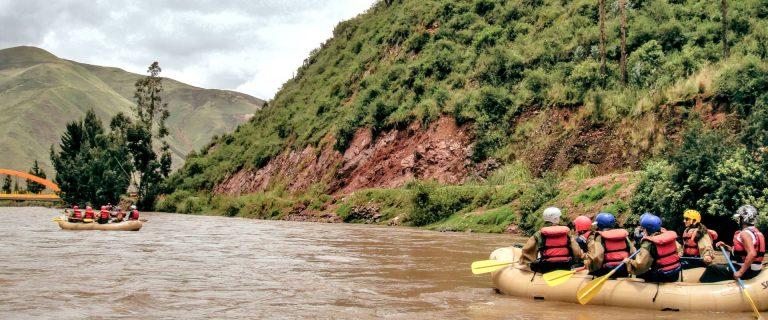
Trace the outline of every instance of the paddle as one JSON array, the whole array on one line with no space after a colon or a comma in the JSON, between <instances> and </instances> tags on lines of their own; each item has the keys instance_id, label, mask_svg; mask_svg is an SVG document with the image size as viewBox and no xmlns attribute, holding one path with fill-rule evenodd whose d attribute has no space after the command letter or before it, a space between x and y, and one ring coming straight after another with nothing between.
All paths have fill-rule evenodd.
<instances>
[{"instance_id":1,"label":"paddle","mask_svg":"<svg viewBox=\"0 0 768 320\"><path fill-rule=\"evenodd\" d=\"M472 263L471 267L473 274L481 274L495 271L515 262L516 261L510 261L488 260L484 260L482 261L476 261Z\"/></svg>"},{"instance_id":2,"label":"paddle","mask_svg":"<svg viewBox=\"0 0 768 320\"><path fill-rule=\"evenodd\" d=\"M556 286L566 282L571 278L573 274L574 274L587 268L586 267L583 267L572 270L557 270L546 273L543 276L544 281L546 282L548 286Z\"/></svg>"},{"instance_id":3,"label":"paddle","mask_svg":"<svg viewBox=\"0 0 768 320\"><path fill-rule=\"evenodd\" d=\"M745 286L743 282L740 278L736 278L740 287L741 291L745 296L757 318L758 319L763 319L760 314L754 302L748 292L745 288ZM721 246L720 248L726 259L732 271L736 271L724 247Z\"/></svg>"},{"instance_id":4,"label":"paddle","mask_svg":"<svg viewBox=\"0 0 768 320\"><path fill-rule=\"evenodd\" d=\"M589 302L600 290L607 279L612 275L620 268L624 265L624 261L605 275L595 279L591 281L577 291L577 299L580 304L585 304ZM641 251L639 249L629 257L631 259Z\"/></svg>"}]
</instances>

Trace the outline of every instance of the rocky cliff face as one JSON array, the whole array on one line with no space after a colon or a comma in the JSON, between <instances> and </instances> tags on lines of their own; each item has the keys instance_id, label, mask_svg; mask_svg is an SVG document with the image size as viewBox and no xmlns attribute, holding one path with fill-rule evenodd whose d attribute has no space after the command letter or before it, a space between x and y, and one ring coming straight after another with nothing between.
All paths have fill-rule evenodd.
<instances>
[{"instance_id":1,"label":"rocky cliff face","mask_svg":"<svg viewBox=\"0 0 768 320\"><path fill-rule=\"evenodd\" d=\"M362 188L397 187L412 179L432 179L445 183L461 183L472 173L478 171L469 159L471 149L468 125L458 126L452 118L444 117L434 122L425 129L421 128L420 122L414 122L404 130L392 130L374 138L369 129L360 129L354 136L350 147L342 154L332 148L332 143L325 143L322 150L309 146L300 151L286 150L262 168L255 170L241 170L230 177L214 189L215 194L236 196L265 190L274 183L285 183L289 191L302 190L317 182L326 183L329 192L345 194Z\"/></svg>"}]
</instances>

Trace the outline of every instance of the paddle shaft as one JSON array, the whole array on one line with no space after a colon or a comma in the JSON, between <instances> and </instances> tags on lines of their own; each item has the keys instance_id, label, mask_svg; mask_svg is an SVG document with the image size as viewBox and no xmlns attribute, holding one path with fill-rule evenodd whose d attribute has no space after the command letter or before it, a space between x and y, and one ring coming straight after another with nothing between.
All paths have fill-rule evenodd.
<instances>
[{"instance_id":1,"label":"paddle shaft","mask_svg":"<svg viewBox=\"0 0 768 320\"><path fill-rule=\"evenodd\" d=\"M736 279L740 287L742 292L745 296L753 311L758 319L762 318L754 302L746 289L742 279L740 277L736 278ZM720 248L728 263L732 271L736 272L735 268L731 260L724 247L721 246Z\"/></svg>"},{"instance_id":2,"label":"paddle shaft","mask_svg":"<svg viewBox=\"0 0 768 320\"><path fill-rule=\"evenodd\" d=\"M602 289L602 284L620 268L626 264L622 261L619 265L614 268L607 274L587 284L587 286L591 286L584 292L578 295L577 298L581 304L585 304L589 302L589 301L593 295L590 295L593 291ZM640 252L640 250L638 250L627 258L629 259L632 258ZM585 300L584 297L589 297Z\"/></svg>"}]
</instances>

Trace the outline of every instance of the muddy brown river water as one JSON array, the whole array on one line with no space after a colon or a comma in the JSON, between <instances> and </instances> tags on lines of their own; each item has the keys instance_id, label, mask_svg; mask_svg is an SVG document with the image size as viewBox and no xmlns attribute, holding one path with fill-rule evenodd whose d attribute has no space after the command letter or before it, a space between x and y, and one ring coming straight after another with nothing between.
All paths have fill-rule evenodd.
<instances>
[{"instance_id":1,"label":"muddy brown river water","mask_svg":"<svg viewBox=\"0 0 768 320\"><path fill-rule=\"evenodd\" d=\"M42 208L0 208L0 319L72 319L95 318L146 319L168 318L191 319L205 318L296 319L694 319L708 318L751 319L750 314L681 313L582 305L517 298L495 294L488 275L473 275L470 271L471 261L485 260L493 249L525 240L505 235L430 232L416 229L362 225L305 223L158 213L142 214L149 220L139 232L91 231L62 231L51 219L61 214L57 210Z\"/></svg>"}]
</instances>

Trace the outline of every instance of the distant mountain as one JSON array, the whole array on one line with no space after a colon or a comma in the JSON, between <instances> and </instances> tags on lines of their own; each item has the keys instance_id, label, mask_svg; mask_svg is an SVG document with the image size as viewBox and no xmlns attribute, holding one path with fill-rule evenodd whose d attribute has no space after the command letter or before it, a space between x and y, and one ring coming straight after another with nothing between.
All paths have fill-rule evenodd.
<instances>
[{"instance_id":1,"label":"distant mountain","mask_svg":"<svg viewBox=\"0 0 768 320\"><path fill-rule=\"evenodd\" d=\"M27 171L36 158L49 176L53 176L49 156L50 145L57 145L67 122L82 118L87 110L93 109L107 127L111 117L119 112L131 114L135 81L144 75L127 72L122 69L85 64L59 58L44 50L33 47L16 47L0 50L0 156L0 168L4 168ZM193 150L197 150L209 142L212 136L232 131L240 124L246 121L265 104L263 100L241 93L230 91L198 88L164 77L165 92L162 100L168 104L171 115L167 123L170 130L169 142L174 155L174 167L181 165L186 154Z\"/></svg>"}]
</instances>

